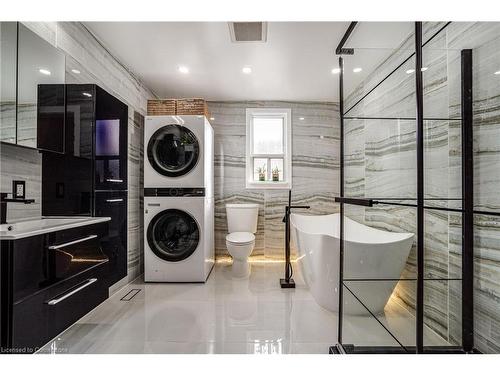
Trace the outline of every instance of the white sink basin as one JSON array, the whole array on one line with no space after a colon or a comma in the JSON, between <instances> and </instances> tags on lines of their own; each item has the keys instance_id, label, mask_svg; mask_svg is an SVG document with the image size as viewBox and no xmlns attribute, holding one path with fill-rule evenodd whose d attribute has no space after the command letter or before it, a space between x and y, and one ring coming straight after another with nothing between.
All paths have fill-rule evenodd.
<instances>
[{"instance_id":1,"label":"white sink basin","mask_svg":"<svg viewBox=\"0 0 500 375\"><path fill-rule=\"evenodd\" d=\"M7 240L18 239L32 236L56 231L103 222L111 220L109 217L46 217L38 219L5 224L0 224L0 240Z\"/></svg>"}]
</instances>

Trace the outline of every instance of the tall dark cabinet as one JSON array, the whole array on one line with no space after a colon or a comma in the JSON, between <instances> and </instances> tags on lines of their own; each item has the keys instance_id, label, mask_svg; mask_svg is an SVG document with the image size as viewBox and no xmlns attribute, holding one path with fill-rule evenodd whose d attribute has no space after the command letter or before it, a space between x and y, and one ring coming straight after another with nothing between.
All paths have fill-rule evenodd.
<instances>
[{"instance_id":1,"label":"tall dark cabinet","mask_svg":"<svg viewBox=\"0 0 500 375\"><path fill-rule=\"evenodd\" d=\"M61 153L42 151L42 215L47 216L111 216L108 233L102 239L103 250L109 258L107 281L110 286L127 275L127 197L128 123L128 106L95 84L70 84L62 86L65 97L64 126L64 149ZM39 98L43 98L54 92L54 85L39 85ZM46 125L39 132L52 132L54 128ZM45 139L50 139L50 134L40 134ZM60 124L60 115L53 122ZM50 120L44 119L44 123L49 124Z\"/></svg>"}]
</instances>

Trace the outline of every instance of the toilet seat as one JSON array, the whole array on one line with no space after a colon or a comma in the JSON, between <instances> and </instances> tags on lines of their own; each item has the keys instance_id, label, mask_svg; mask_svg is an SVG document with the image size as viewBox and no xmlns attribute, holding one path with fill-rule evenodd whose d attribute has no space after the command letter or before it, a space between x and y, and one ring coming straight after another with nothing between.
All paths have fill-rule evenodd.
<instances>
[{"instance_id":1,"label":"toilet seat","mask_svg":"<svg viewBox=\"0 0 500 375\"><path fill-rule=\"evenodd\" d=\"M226 242L228 242L235 246L241 246L250 244L254 243L255 239L255 235L253 233L247 232L235 232L228 234L226 237Z\"/></svg>"}]
</instances>

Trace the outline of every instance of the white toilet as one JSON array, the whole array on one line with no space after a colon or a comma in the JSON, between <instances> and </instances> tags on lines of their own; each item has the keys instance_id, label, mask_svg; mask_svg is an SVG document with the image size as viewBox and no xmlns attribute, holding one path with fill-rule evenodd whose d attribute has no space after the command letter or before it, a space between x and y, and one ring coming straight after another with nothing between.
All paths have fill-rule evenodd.
<instances>
[{"instance_id":1,"label":"white toilet","mask_svg":"<svg viewBox=\"0 0 500 375\"><path fill-rule=\"evenodd\" d=\"M232 273L233 277L242 278L248 277L250 273L250 267L248 262L248 258L252 252L255 244L255 234L257 230L258 212L259 207L258 204L226 204L226 211L229 234L226 237L226 246L229 253L233 257Z\"/></svg>"}]
</instances>

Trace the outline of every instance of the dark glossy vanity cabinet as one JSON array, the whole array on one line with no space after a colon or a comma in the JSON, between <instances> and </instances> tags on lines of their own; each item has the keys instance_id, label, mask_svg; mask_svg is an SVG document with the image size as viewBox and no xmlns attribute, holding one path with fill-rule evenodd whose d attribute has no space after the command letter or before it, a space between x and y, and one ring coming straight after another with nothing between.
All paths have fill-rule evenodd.
<instances>
[{"instance_id":1,"label":"dark glossy vanity cabinet","mask_svg":"<svg viewBox=\"0 0 500 375\"><path fill-rule=\"evenodd\" d=\"M107 235L109 222L105 222L19 239L1 241L0 266L1 300L1 342L2 352L23 353L32 353L106 299L108 295L108 286L106 280L109 265L108 258L102 249L103 238Z\"/></svg>"},{"instance_id":2,"label":"dark glossy vanity cabinet","mask_svg":"<svg viewBox=\"0 0 500 375\"><path fill-rule=\"evenodd\" d=\"M59 86L64 92L65 111L64 116L64 153L42 151L42 216L84 216L111 217L109 232L103 236L102 247L109 260L107 282L110 286L127 276L127 190L128 136L128 106L95 84L68 84ZM40 85L39 91L48 91L39 95L39 98L53 98L54 85ZM49 133L60 121L60 116L54 109L54 121L46 121L51 126L44 127ZM44 139L44 135L39 135L39 139Z\"/></svg>"},{"instance_id":3,"label":"dark glossy vanity cabinet","mask_svg":"<svg viewBox=\"0 0 500 375\"><path fill-rule=\"evenodd\" d=\"M48 150L60 153L64 153L64 127L65 105L65 94L64 85L60 84L39 84L37 91L37 149Z\"/></svg>"},{"instance_id":4,"label":"dark glossy vanity cabinet","mask_svg":"<svg viewBox=\"0 0 500 375\"><path fill-rule=\"evenodd\" d=\"M101 241L102 249L109 259L107 281L110 286L127 276L127 238L128 234L127 229L127 191L108 191L106 192L95 192L95 216L104 217L111 217L109 224L109 228L108 232L104 234Z\"/></svg>"}]
</instances>

